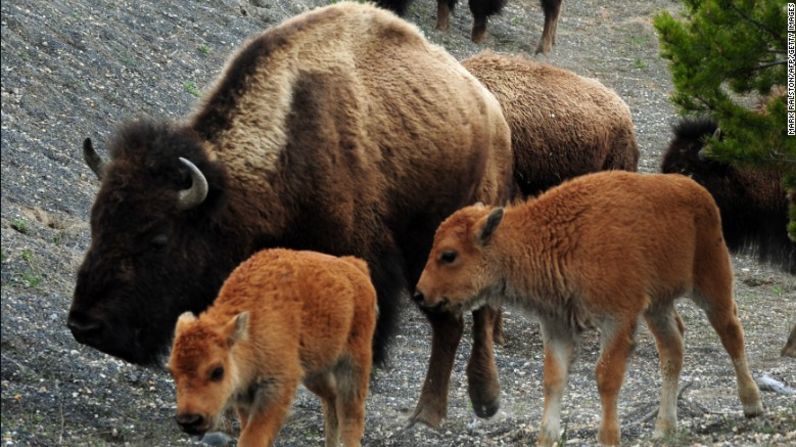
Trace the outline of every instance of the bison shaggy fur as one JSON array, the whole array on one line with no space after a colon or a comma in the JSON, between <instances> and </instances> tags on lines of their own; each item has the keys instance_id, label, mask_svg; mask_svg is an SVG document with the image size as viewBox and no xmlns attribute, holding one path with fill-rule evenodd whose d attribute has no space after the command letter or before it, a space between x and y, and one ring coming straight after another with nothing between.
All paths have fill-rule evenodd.
<instances>
[{"instance_id":1,"label":"bison shaggy fur","mask_svg":"<svg viewBox=\"0 0 796 447\"><path fill-rule=\"evenodd\" d=\"M463 60L462 64L494 94L500 103L505 117L511 129L515 181L524 195L535 195L572 177L603 170L619 170L636 171L639 155L631 113L626 103L613 91L596 80L579 76L573 72L538 62L522 56L498 54L487 51Z\"/></svg>"}]
</instances>

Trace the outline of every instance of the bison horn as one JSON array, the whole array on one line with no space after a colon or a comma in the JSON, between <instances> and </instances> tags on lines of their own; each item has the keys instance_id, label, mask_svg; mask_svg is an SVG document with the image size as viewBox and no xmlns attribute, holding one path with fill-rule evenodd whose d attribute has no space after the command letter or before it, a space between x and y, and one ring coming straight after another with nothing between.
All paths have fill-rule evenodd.
<instances>
[{"instance_id":1,"label":"bison horn","mask_svg":"<svg viewBox=\"0 0 796 447\"><path fill-rule=\"evenodd\" d=\"M197 206L203 202L206 198L208 193L208 184L205 177L199 168L190 161L182 157L179 157L180 162L184 164L190 171L192 180L192 184L190 188L179 191L177 207L181 210L186 210Z\"/></svg>"},{"instance_id":2,"label":"bison horn","mask_svg":"<svg viewBox=\"0 0 796 447\"><path fill-rule=\"evenodd\" d=\"M96 152L93 147L92 142L90 138L86 138L83 143L83 156L86 163L90 168L96 175L98 179L102 180L102 174L106 163L102 159Z\"/></svg>"}]
</instances>

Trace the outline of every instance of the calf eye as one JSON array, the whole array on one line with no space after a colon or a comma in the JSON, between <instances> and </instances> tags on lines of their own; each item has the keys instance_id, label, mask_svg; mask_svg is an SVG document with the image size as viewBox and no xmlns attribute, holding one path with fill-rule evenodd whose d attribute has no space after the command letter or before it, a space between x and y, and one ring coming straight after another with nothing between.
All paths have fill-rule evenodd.
<instances>
[{"instance_id":1,"label":"calf eye","mask_svg":"<svg viewBox=\"0 0 796 447\"><path fill-rule=\"evenodd\" d=\"M221 380L223 378L224 374L224 369L221 365L212 369L209 375L209 379L212 381L217 382Z\"/></svg>"},{"instance_id":2,"label":"calf eye","mask_svg":"<svg viewBox=\"0 0 796 447\"><path fill-rule=\"evenodd\" d=\"M457 257L457 253L456 251L448 250L450 251L445 251L441 253L440 258L439 258L441 263L445 264L449 264L453 262L454 262Z\"/></svg>"}]
</instances>

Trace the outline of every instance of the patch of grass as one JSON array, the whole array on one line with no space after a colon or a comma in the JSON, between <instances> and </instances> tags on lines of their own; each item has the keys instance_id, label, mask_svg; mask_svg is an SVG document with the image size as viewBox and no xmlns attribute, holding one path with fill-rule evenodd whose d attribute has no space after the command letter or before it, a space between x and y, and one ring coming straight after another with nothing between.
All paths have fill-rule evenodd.
<instances>
[{"instance_id":1,"label":"patch of grass","mask_svg":"<svg viewBox=\"0 0 796 447\"><path fill-rule=\"evenodd\" d=\"M35 288L41 283L43 279L39 272L39 270L35 264L33 252L29 249L23 249L19 256L24 260L28 267L21 275L22 282L29 288Z\"/></svg>"},{"instance_id":2,"label":"patch of grass","mask_svg":"<svg viewBox=\"0 0 796 447\"><path fill-rule=\"evenodd\" d=\"M37 274L30 269L22 274L22 280L26 285L26 286L30 288L34 288L38 286L42 281L42 277Z\"/></svg>"},{"instance_id":3,"label":"patch of grass","mask_svg":"<svg viewBox=\"0 0 796 447\"><path fill-rule=\"evenodd\" d=\"M55 235L54 235L52 239L52 243L57 246L59 246L62 244L64 235L62 235L64 234L60 232Z\"/></svg>"},{"instance_id":4,"label":"patch of grass","mask_svg":"<svg viewBox=\"0 0 796 447\"><path fill-rule=\"evenodd\" d=\"M188 81L183 84L183 86L184 90L190 94L198 98L201 94L201 92L193 81Z\"/></svg>"},{"instance_id":5,"label":"patch of grass","mask_svg":"<svg viewBox=\"0 0 796 447\"><path fill-rule=\"evenodd\" d=\"M30 266L32 265L32 261L33 257L32 251L30 249L26 249L22 251L20 255L23 260Z\"/></svg>"},{"instance_id":6,"label":"patch of grass","mask_svg":"<svg viewBox=\"0 0 796 447\"><path fill-rule=\"evenodd\" d=\"M649 35L643 34L637 34L629 37L629 40L628 38L630 44L636 46L644 46L649 43L650 39Z\"/></svg>"},{"instance_id":7,"label":"patch of grass","mask_svg":"<svg viewBox=\"0 0 796 447\"><path fill-rule=\"evenodd\" d=\"M11 228L23 234L28 234L29 229L29 225L26 219L20 218L14 218L11 223Z\"/></svg>"},{"instance_id":8,"label":"patch of grass","mask_svg":"<svg viewBox=\"0 0 796 447\"><path fill-rule=\"evenodd\" d=\"M648 65L646 62L639 58L636 58L634 62L634 67L638 69L645 69L649 66Z\"/></svg>"},{"instance_id":9,"label":"patch of grass","mask_svg":"<svg viewBox=\"0 0 796 447\"><path fill-rule=\"evenodd\" d=\"M210 51L210 48L205 44L201 44L197 49L200 53L206 56L209 55Z\"/></svg>"}]
</instances>

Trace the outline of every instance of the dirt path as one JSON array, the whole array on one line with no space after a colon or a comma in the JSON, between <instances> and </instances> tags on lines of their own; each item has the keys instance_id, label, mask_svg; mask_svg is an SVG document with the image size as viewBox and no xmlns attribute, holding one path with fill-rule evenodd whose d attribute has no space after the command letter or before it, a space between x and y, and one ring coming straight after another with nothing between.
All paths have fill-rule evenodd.
<instances>
[{"instance_id":1,"label":"dirt path","mask_svg":"<svg viewBox=\"0 0 796 447\"><path fill-rule=\"evenodd\" d=\"M77 344L64 326L76 269L89 242L87 217L98 184L79 156L81 139L91 135L101 148L116 125L135 114L177 118L189 112L198 94L220 70L227 55L250 34L323 1L256 0L215 0L188 2L62 0L58 2L5 0L2 7L2 445L179 445L192 443L173 423L174 401L172 383L164 372L135 368ZM366 446L427 446L525 445L534 442L541 415L541 349L537 325L515 311L507 314L508 343L497 352L503 390L501 411L491 421L472 421L463 369L470 346L465 342L457 358L448 418L442 431L404 425L418 395L429 354L429 327L415 308L407 304L401 335L396 340L390 368L377 374L368 406ZM552 62L601 81L616 90L631 107L642 151L641 170L656 171L675 113L667 98L672 88L665 65L657 56L657 40L650 24L652 16L661 9L678 10L678 4L670 0L565 0ZM690 383L680 406L681 431L663 444L680 445L793 445L796 441L796 397L764 392L767 416L750 422L743 419L729 362L705 319L688 301L679 306L687 327L684 381ZM796 280L746 259L736 259L736 295L745 329L751 366L755 374L763 373L796 387L796 361L777 356L790 324L796 321ZM651 422L635 423L658 404L657 355L647 329L642 329L619 404L625 445L650 445ZM583 339L564 401L563 417L567 445L592 445L600 409L592 371L598 347L593 333ZM536 0L509 0L506 12L490 23L486 46L499 51L532 52L541 33L542 15ZM460 59L481 49L467 40L471 19L465 4L461 4L447 34L432 30L435 1L415 0L408 17ZM303 391L278 443L283 446L322 445L319 402Z\"/></svg>"}]
</instances>

